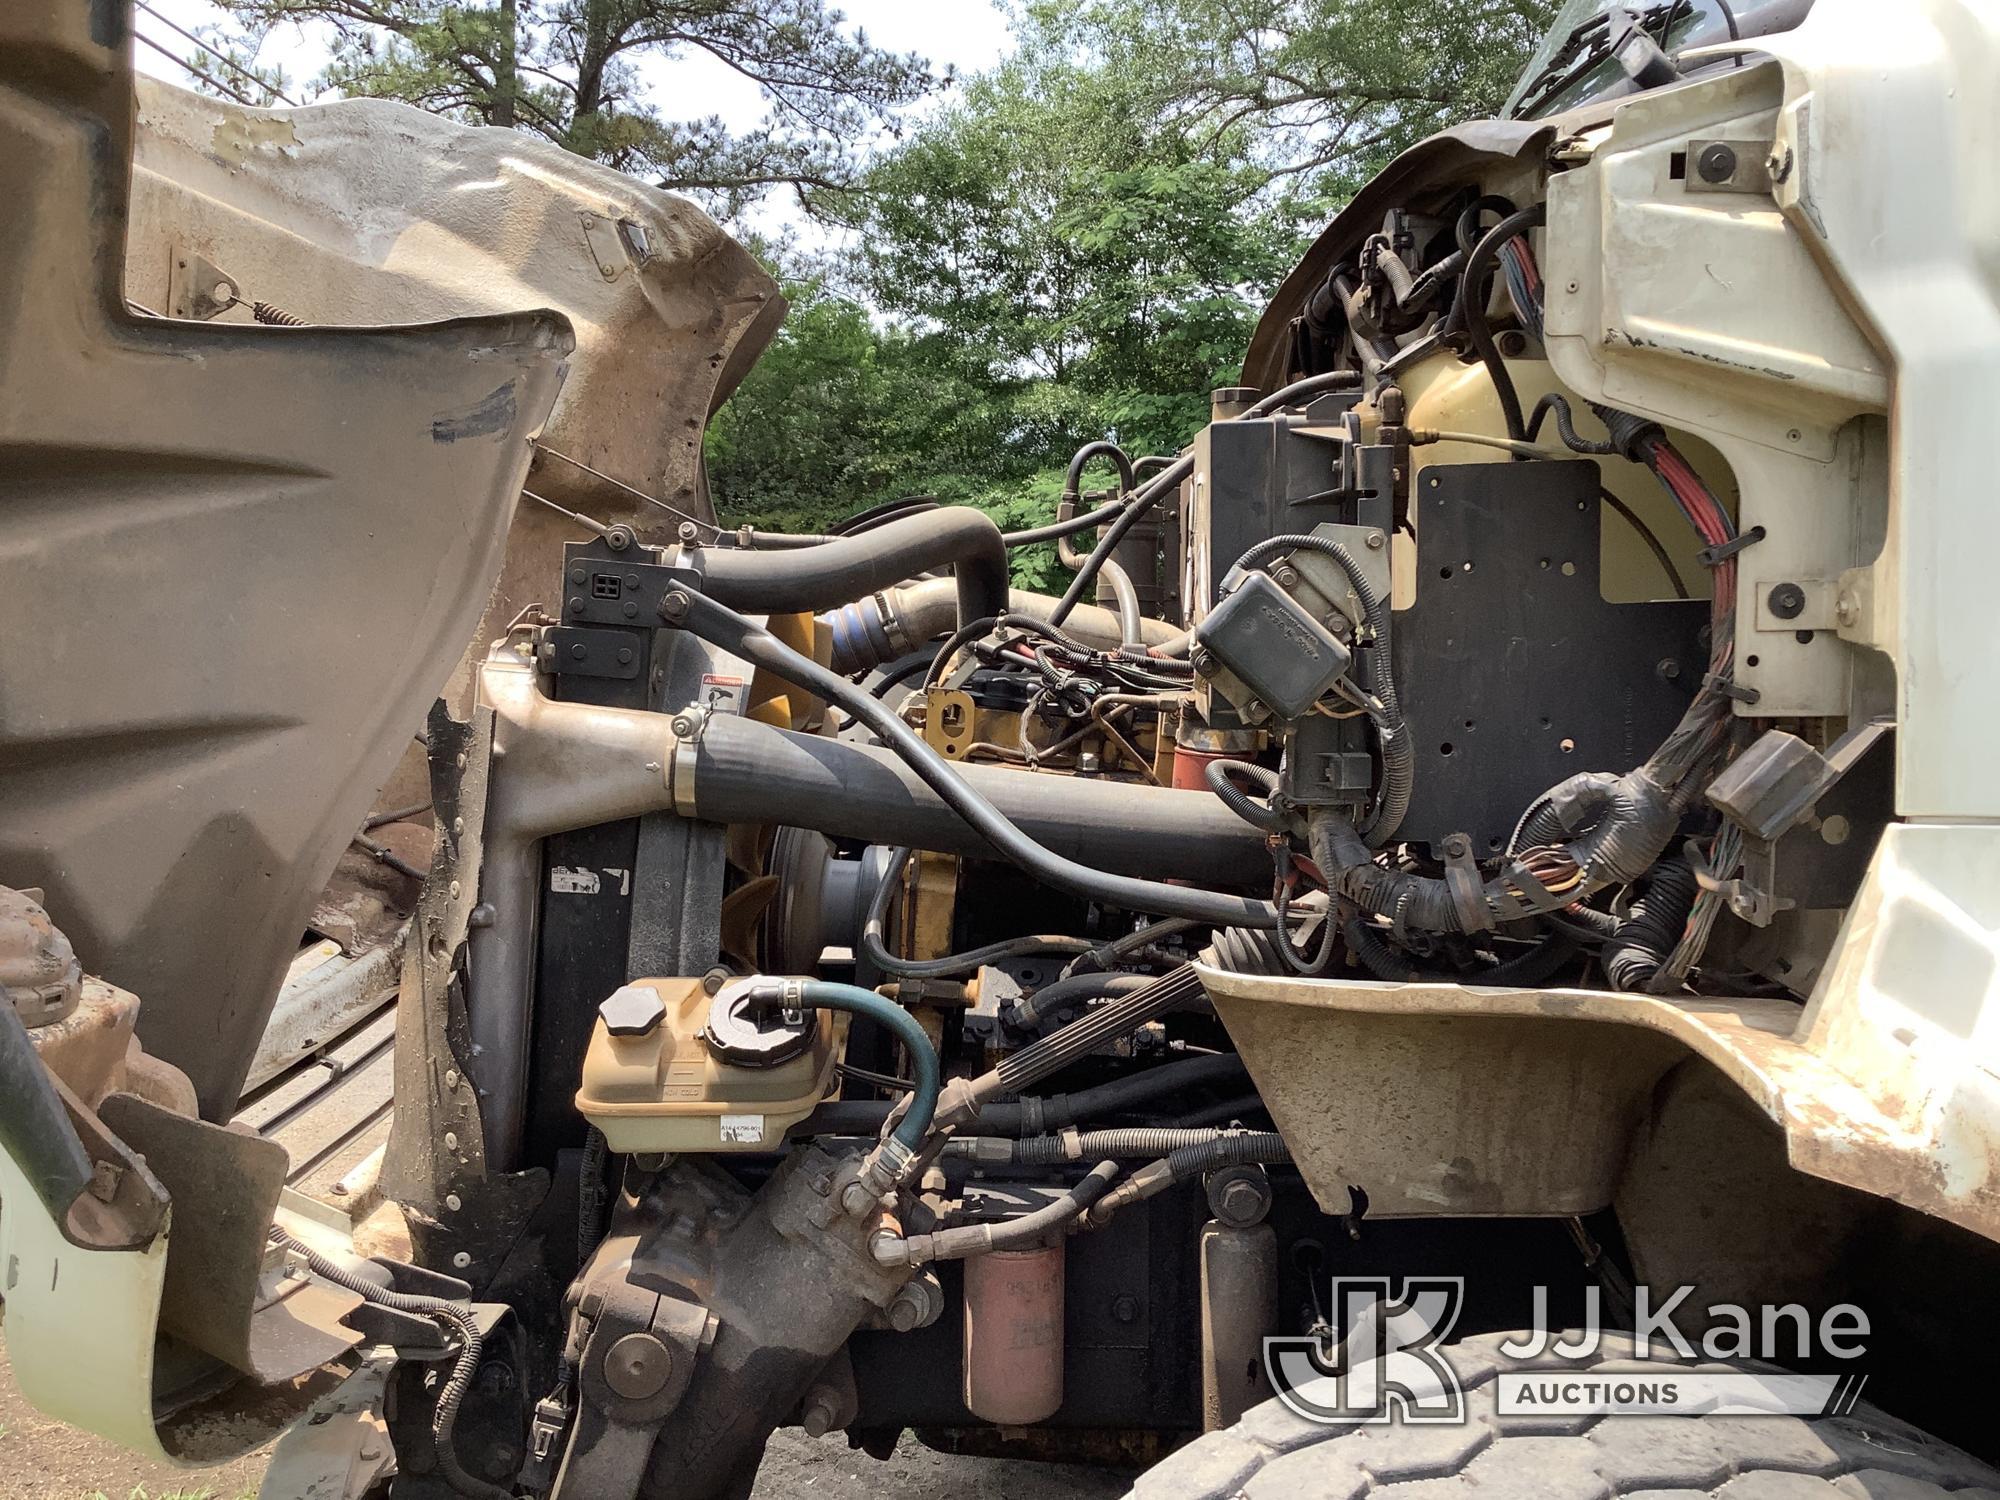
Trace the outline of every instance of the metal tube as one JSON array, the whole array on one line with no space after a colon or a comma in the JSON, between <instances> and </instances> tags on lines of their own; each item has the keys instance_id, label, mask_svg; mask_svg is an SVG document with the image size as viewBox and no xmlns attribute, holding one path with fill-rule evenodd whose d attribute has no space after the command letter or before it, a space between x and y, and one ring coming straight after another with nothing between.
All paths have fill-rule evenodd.
<instances>
[{"instance_id":1,"label":"metal tube","mask_svg":"<svg viewBox=\"0 0 2000 1500\"><path fill-rule=\"evenodd\" d=\"M1203 1430L1213 1432L1232 1426L1247 1409L1272 1395L1263 1355L1264 1338L1276 1329L1278 1314L1277 1250L1275 1231L1267 1221L1238 1228L1213 1219L1200 1230L1199 1243Z\"/></svg>"}]
</instances>

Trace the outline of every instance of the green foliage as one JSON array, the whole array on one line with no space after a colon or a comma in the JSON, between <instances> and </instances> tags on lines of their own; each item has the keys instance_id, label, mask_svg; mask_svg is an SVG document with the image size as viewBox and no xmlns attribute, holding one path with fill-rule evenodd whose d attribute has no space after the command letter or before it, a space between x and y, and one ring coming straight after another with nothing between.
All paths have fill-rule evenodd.
<instances>
[{"instance_id":1,"label":"green foliage","mask_svg":"<svg viewBox=\"0 0 2000 1500\"><path fill-rule=\"evenodd\" d=\"M710 478L718 506L730 519L784 515L792 529L815 529L866 505L912 492L980 504L1013 528L1051 518L1068 454L1090 439L1114 435L1133 455L1181 448L1205 420L1210 389L1234 381L1260 303L1342 198L1389 155L1455 118L1496 110L1553 5L1542 0L1031 0L1017 14L1017 54L925 120L867 173L857 192L826 204L852 228L854 248L797 299L790 327L710 429ZM1051 547L1016 556L1016 581L1043 588L1061 579ZM839 280L854 300L833 299L828 280Z\"/></svg>"},{"instance_id":2,"label":"green foliage","mask_svg":"<svg viewBox=\"0 0 2000 1500\"><path fill-rule=\"evenodd\" d=\"M350 95L399 98L468 123L517 127L667 187L696 193L727 213L779 184L805 196L852 186L861 159L856 146L941 82L919 57L892 54L850 31L827 0L219 0L236 23L204 38L234 58L245 59L271 27L291 21L326 23L335 38L330 65L310 86ZM672 57L705 53L760 86L771 107L763 123L734 133L717 117L682 119L644 95L635 63L645 55Z\"/></svg>"}]
</instances>

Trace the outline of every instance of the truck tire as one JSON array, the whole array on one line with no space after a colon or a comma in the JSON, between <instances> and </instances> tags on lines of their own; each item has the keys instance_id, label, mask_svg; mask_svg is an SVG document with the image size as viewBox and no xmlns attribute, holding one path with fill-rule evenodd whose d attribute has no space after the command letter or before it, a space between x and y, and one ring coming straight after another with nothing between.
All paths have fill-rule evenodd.
<instances>
[{"instance_id":1,"label":"truck tire","mask_svg":"<svg viewBox=\"0 0 2000 1500\"><path fill-rule=\"evenodd\" d=\"M1495 1378L1506 1370L1551 1368L1557 1361L1510 1359L1498 1350L1507 1333L1469 1339L1441 1350L1464 1386L1468 1418L1462 1425L1307 1421L1275 1399L1249 1410L1235 1426L1197 1439L1139 1478L1129 1500L1314 1500L1599 1500L1616 1496L1660 1500L1864 1500L2000 1499L2000 1472L1864 1403L1838 1417L1747 1416L1499 1416L1495 1410ZM1632 1347L1621 1335L1606 1334L1597 1359L1560 1362L1569 1369L1625 1364ZM1772 1367L1746 1362L1703 1362L1700 1369L1767 1371ZM1658 1373L1675 1365L1655 1357L1640 1368Z\"/></svg>"}]
</instances>

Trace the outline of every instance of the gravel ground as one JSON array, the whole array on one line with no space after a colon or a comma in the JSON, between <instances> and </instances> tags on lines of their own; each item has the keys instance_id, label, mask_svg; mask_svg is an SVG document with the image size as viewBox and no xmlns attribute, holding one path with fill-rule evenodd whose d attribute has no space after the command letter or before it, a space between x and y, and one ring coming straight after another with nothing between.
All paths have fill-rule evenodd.
<instances>
[{"instance_id":1,"label":"gravel ground","mask_svg":"<svg viewBox=\"0 0 2000 1500\"><path fill-rule=\"evenodd\" d=\"M815 1442L795 1432L782 1432L773 1440L752 1500L1111 1500L1125 1493L1129 1480L1100 1470L1017 1461L963 1458L934 1453L906 1437L890 1460L883 1464L850 1449L837 1435ZM220 1468L190 1472L142 1462L112 1445L42 1418L22 1399L0 1347L0 1500L255 1500L264 1461L261 1453Z\"/></svg>"}]
</instances>

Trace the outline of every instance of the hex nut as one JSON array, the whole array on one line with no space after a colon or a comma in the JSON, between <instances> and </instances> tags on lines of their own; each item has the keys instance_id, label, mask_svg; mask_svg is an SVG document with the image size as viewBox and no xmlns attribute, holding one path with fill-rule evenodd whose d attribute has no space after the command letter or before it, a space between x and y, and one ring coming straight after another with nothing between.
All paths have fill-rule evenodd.
<instances>
[{"instance_id":1,"label":"hex nut","mask_svg":"<svg viewBox=\"0 0 2000 1500\"><path fill-rule=\"evenodd\" d=\"M608 1032L615 1036L644 1036L656 1029L665 1017L665 1005L656 991L648 985L626 985L613 992L599 1007L600 1016Z\"/></svg>"}]
</instances>

